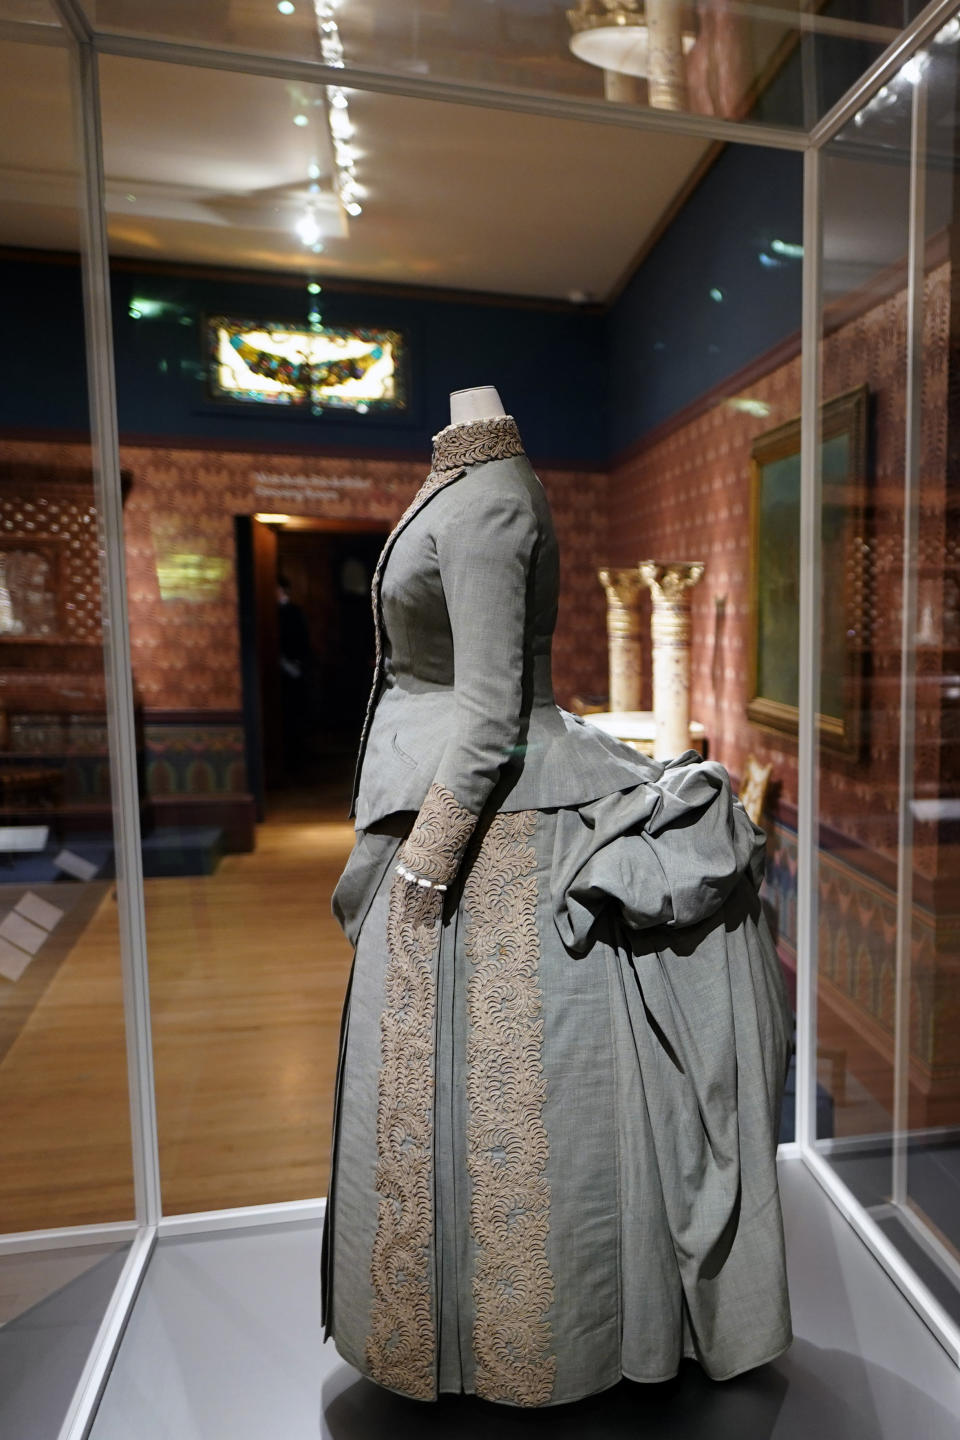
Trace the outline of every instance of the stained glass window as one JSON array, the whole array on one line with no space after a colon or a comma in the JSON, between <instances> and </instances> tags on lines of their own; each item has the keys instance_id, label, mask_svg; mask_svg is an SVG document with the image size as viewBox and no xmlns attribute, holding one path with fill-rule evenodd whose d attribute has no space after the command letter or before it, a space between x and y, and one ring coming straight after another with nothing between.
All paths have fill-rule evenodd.
<instances>
[{"instance_id":1,"label":"stained glass window","mask_svg":"<svg viewBox=\"0 0 960 1440\"><path fill-rule=\"evenodd\" d=\"M329 408L360 412L406 409L403 337L396 331L365 328L347 329L323 327L312 330L279 323L260 323L219 316L208 320L211 389L215 399L252 403L309 407L315 414Z\"/></svg>"}]
</instances>

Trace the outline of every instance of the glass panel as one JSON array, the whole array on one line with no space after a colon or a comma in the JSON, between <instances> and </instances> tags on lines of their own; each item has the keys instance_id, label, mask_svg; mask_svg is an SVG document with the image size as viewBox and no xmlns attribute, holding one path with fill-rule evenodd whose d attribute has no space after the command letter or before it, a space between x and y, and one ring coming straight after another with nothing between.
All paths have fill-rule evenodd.
<instances>
[{"instance_id":1,"label":"glass panel","mask_svg":"<svg viewBox=\"0 0 960 1440\"><path fill-rule=\"evenodd\" d=\"M825 621L820 691L827 722L839 699L854 728L842 758L824 730L819 754L821 815L818 1052L820 1090L818 1133L829 1160L951 1316L960 1321L960 1018L958 1007L957 821L960 814L957 708L960 697L960 592L955 457L957 199L956 151L959 20L954 19L871 100L830 148L826 159L824 209L824 399L857 383L869 388L869 424L863 465L849 466L841 486L834 484L829 438L824 437L824 607L840 588L847 617L843 651ZM917 148L915 216L911 217L910 142ZM913 361L920 373L908 369L911 298L915 308ZM907 273L912 224L917 268L916 287ZM917 404L912 433L907 430L911 404Z\"/></svg>"},{"instance_id":2,"label":"glass panel","mask_svg":"<svg viewBox=\"0 0 960 1440\"><path fill-rule=\"evenodd\" d=\"M217 48L319 61L343 67L347 84L352 69L381 69L406 75L654 107L746 121L809 127L889 44L920 4L871 8L871 20L862 20L862 5L833 4L827 13L786 0L763 4L684 4L671 0L486 0L284 0L254 7L221 0L195 5L179 0L158 0L148 7L134 0L91 0L96 28L194 43Z\"/></svg>"},{"instance_id":3,"label":"glass panel","mask_svg":"<svg viewBox=\"0 0 960 1440\"><path fill-rule=\"evenodd\" d=\"M0 1138L0 1233L134 1220L134 1198L106 713L97 512L89 428L80 255L83 233L69 51L63 46L13 43L7 30L0 39L0 169L3 198L0 214L6 333L0 388ZM0 1434L42 1440L58 1432L128 1250L124 1239L93 1241L81 1230L74 1242L52 1249L0 1250ZM4 7L4 18L42 19L39 6Z\"/></svg>"},{"instance_id":4,"label":"glass panel","mask_svg":"<svg viewBox=\"0 0 960 1440\"><path fill-rule=\"evenodd\" d=\"M297 1199L325 1192L340 1007L351 955L329 912L331 891L351 845L347 795L372 666L368 587L381 540L426 475L431 436L446 421L449 390L487 373L534 413L524 423L532 451L581 459L591 475L603 445L605 317L589 297L610 294L678 185L705 154L701 142L398 97L357 94L349 103L366 195L359 217L332 195L326 92L274 80L103 56L101 74L124 463L131 485L125 512L133 666L142 740L143 847L164 1210L168 1213ZM259 322L255 346L236 329L238 374L254 392L275 372L294 396L308 381L283 367L286 325L311 340L323 331L404 338L406 408L236 402L219 394L223 335L212 352L209 331ZM604 615L592 547L606 522L579 478L557 474L570 552L584 577L582 607L557 652L568 673L587 649L602 680L603 658L579 637ZM776 235L795 247L800 235L773 216L760 236L744 225L742 254L730 262L734 307L763 268L755 249ZM798 397L762 401L740 400L748 415L790 417ZM424 294L423 283L500 294ZM294 606L278 608L277 579L283 574ZM705 290L727 282L699 261ZM624 173L650 174L648 183L623 190ZM791 185L799 186L800 165L787 156ZM799 273L796 254L775 277ZM581 681L561 697L599 688Z\"/></svg>"},{"instance_id":5,"label":"glass panel","mask_svg":"<svg viewBox=\"0 0 960 1440\"><path fill-rule=\"evenodd\" d=\"M868 1207L887 1202L891 1189L891 1136L894 1100L894 1046L899 785L900 647L904 460L905 456L908 218L912 86L908 70L889 83L826 148L823 159L822 524L823 568L818 774L820 834L817 1043L817 1133L841 1176Z\"/></svg>"},{"instance_id":6,"label":"glass panel","mask_svg":"<svg viewBox=\"0 0 960 1440\"><path fill-rule=\"evenodd\" d=\"M76 254L81 237L68 54L65 49L4 43L4 83L0 100L0 146L7 149L0 239L30 251L5 261L17 278L7 289L8 324L18 343L7 350L2 383L4 426L0 450L0 878L4 918L0 932L0 1071L4 1098L0 1126L5 1163L0 1166L0 1227L7 1231L130 1218L134 1213L106 726L97 527L85 375L81 274Z\"/></svg>"},{"instance_id":7,"label":"glass panel","mask_svg":"<svg viewBox=\"0 0 960 1440\"><path fill-rule=\"evenodd\" d=\"M325 90L249 76L104 57L101 64L105 157L118 339L120 424L133 440L121 452L132 486L125 512L131 644L141 743L143 861L164 1211L173 1213L307 1198L325 1193L340 1007L351 953L330 913L330 894L353 840L346 793L373 661L368 585L388 521L377 468L338 457L338 437L363 445L366 426L390 427L400 443L410 443L406 397L405 322L395 327L381 300L365 299L362 313L336 306L315 277L352 249L343 196L338 194ZM195 272L156 265L156 257L236 267ZM279 606L279 576L287 578L289 605Z\"/></svg>"},{"instance_id":8,"label":"glass panel","mask_svg":"<svg viewBox=\"0 0 960 1440\"><path fill-rule=\"evenodd\" d=\"M960 501L957 470L956 330L959 317L955 267L960 259L957 156L960 19L942 29L923 66L926 115L925 150L920 157L926 194L923 224L923 332L919 357L921 406L915 545L911 555L916 589L912 628L916 685L911 717L914 748L911 806L912 898L908 999L909 1073L906 1078L908 1137L904 1147L903 1190L895 1189L898 1207L884 1224L956 1321L960 1322L960 907L957 900L960 853Z\"/></svg>"}]
</instances>

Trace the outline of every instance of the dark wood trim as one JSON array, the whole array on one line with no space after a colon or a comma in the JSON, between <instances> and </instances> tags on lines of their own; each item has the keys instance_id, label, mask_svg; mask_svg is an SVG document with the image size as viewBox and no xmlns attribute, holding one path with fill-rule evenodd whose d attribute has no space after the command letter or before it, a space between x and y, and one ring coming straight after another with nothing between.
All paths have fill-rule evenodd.
<instances>
[{"instance_id":1,"label":"dark wood trim","mask_svg":"<svg viewBox=\"0 0 960 1440\"><path fill-rule=\"evenodd\" d=\"M884 268L859 288L827 304L823 311L823 333L828 336L907 288L907 257ZM924 269L927 273L950 260L950 227L943 227L927 240L924 256Z\"/></svg>"},{"instance_id":2,"label":"dark wood trim","mask_svg":"<svg viewBox=\"0 0 960 1440\"><path fill-rule=\"evenodd\" d=\"M488 308L511 308L558 313L603 315L608 307L602 302L576 303L566 299L421 285L403 285L324 274L321 269L310 273L212 265L121 256L110 256L111 273L135 273L273 286L279 289L304 289L310 279L317 279L325 292L364 295L425 301L432 303L478 305ZM79 267L80 255L71 252L36 250L25 247L0 246L0 260Z\"/></svg>"},{"instance_id":3,"label":"dark wood trim","mask_svg":"<svg viewBox=\"0 0 960 1440\"><path fill-rule=\"evenodd\" d=\"M223 710L144 708L140 712L145 724L158 725L243 725L243 712L239 708Z\"/></svg>"},{"instance_id":4,"label":"dark wood trim","mask_svg":"<svg viewBox=\"0 0 960 1440\"><path fill-rule=\"evenodd\" d=\"M423 446L374 448L370 446L321 444L319 435L310 443L272 442L235 438L214 438L173 435L148 435L124 433L120 436L120 448L184 451L208 451L245 454L253 456L272 455L308 456L315 459L367 462L405 463L418 464L426 471L429 465L429 450ZM536 455L530 457L538 469L580 472L607 472L607 463L594 459L577 460L552 458Z\"/></svg>"},{"instance_id":5,"label":"dark wood trim","mask_svg":"<svg viewBox=\"0 0 960 1440\"><path fill-rule=\"evenodd\" d=\"M614 454L609 463L610 470L614 471L690 424L724 400L732 397L797 357L801 351L801 332L794 332L702 394L628 446ZM823 333L829 336L905 289L907 282L906 258L880 272L863 286L824 307L823 316ZM929 238L926 248L924 264L927 273L950 259L949 230L946 226Z\"/></svg>"},{"instance_id":6,"label":"dark wood trim","mask_svg":"<svg viewBox=\"0 0 960 1440\"><path fill-rule=\"evenodd\" d=\"M7 426L0 427L0 441L9 441L17 443L42 443L64 445L80 445L92 450L92 444L89 430L81 430L64 427L45 427L41 429L34 427ZM92 484L93 474L92 469L84 469L85 483ZM48 477L57 480L58 476L53 474Z\"/></svg>"},{"instance_id":7,"label":"dark wood trim","mask_svg":"<svg viewBox=\"0 0 960 1440\"><path fill-rule=\"evenodd\" d=\"M373 518L327 517L319 515L308 515L290 514L284 524L279 524L275 527L268 521L260 521L272 528L276 528L280 533L305 532L343 534L356 534L365 533L380 534L386 537L391 527L389 520ZM259 514L267 512L254 512L254 519Z\"/></svg>"},{"instance_id":8,"label":"dark wood trim","mask_svg":"<svg viewBox=\"0 0 960 1440\"><path fill-rule=\"evenodd\" d=\"M387 447L319 445L316 438L312 443L298 444L278 439L270 442L228 437L213 438L178 435L150 435L122 432L119 439L121 450L154 449L169 451L190 451L247 454L253 457L289 455L357 462L411 463L421 466L425 474L429 464L429 454L426 446L403 448ZM76 444L90 445L89 433L69 429L1 426L0 442L61 445ZM536 468L543 471L607 473L607 462L596 458L579 460L548 458L539 455L531 457ZM128 463L124 471L125 476L131 474Z\"/></svg>"},{"instance_id":9,"label":"dark wood trim","mask_svg":"<svg viewBox=\"0 0 960 1440\"><path fill-rule=\"evenodd\" d=\"M256 820L253 795L244 793L234 794L193 796L187 795L153 796L148 798L143 807L144 832L149 835L151 829L168 825L189 827L212 826L222 829L224 837L224 848L227 853L249 853L255 849Z\"/></svg>"},{"instance_id":10,"label":"dark wood trim","mask_svg":"<svg viewBox=\"0 0 960 1440\"><path fill-rule=\"evenodd\" d=\"M612 472L628 463L690 424L724 400L732 397L797 357L801 349L801 332L796 332L761 354L702 394L628 446L615 453L608 465Z\"/></svg>"}]
</instances>

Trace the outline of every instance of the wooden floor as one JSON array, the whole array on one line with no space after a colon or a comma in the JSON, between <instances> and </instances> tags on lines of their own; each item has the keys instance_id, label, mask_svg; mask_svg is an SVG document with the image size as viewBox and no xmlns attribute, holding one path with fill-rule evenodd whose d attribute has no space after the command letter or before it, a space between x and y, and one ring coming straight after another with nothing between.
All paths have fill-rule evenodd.
<instances>
[{"instance_id":1,"label":"wooden floor","mask_svg":"<svg viewBox=\"0 0 960 1440\"><path fill-rule=\"evenodd\" d=\"M330 913L330 896L354 838L342 792L291 792L274 803L252 854L226 856L213 877L147 880L145 887L163 1201L166 1214L314 1197L326 1192L332 1098L341 1005L351 952ZM53 975L0 1062L0 1233L131 1218L134 1212L116 904L112 887L106 887L98 908ZM824 1005L820 1013L821 1077L836 1098L836 1135L882 1132L888 1125L889 1068ZM845 1073L860 1083L838 1084Z\"/></svg>"},{"instance_id":2,"label":"wooden floor","mask_svg":"<svg viewBox=\"0 0 960 1440\"><path fill-rule=\"evenodd\" d=\"M258 830L256 853L226 856L213 877L148 879L145 886L163 1200L166 1214L318 1196L326 1191L332 1097L341 1004L350 962L350 949L330 913L330 895L353 841L343 796L307 794L284 800ZM116 904L110 890L0 1064L0 1232L132 1218L133 1198Z\"/></svg>"}]
</instances>

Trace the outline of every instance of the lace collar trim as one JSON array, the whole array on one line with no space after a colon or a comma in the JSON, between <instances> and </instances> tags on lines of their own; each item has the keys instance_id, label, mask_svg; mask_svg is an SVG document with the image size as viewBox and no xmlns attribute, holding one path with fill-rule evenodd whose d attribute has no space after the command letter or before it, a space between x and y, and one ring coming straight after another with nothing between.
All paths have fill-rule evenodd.
<instances>
[{"instance_id":1,"label":"lace collar trim","mask_svg":"<svg viewBox=\"0 0 960 1440\"><path fill-rule=\"evenodd\" d=\"M523 445L517 425L513 417L508 415L448 425L433 438L432 473L438 473L523 454Z\"/></svg>"}]
</instances>

